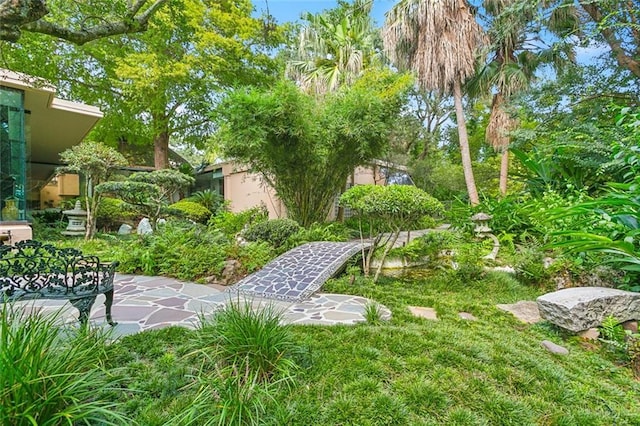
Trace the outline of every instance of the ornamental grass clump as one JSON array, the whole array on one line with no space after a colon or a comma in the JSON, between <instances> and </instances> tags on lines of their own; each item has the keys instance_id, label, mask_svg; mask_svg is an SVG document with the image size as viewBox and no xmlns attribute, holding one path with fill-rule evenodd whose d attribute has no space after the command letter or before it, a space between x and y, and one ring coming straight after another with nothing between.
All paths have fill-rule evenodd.
<instances>
[{"instance_id":1,"label":"ornamental grass clump","mask_svg":"<svg viewBox=\"0 0 640 426\"><path fill-rule=\"evenodd\" d=\"M271 306L261 307L255 310L250 302L235 302L229 304L216 314L213 320L204 323L200 331L202 347L209 347L215 351L218 365L233 366L242 372L249 370L251 377L255 374L259 382L267 382L284 378L291 378L296 370L296 364L293 358L297 349L290 327L281 323L282 315Z\"/></svg>"},{"instance_id":2,"label":"ornamental grass clump","mask_svg":"<svg viewBox=\"0 0 640 426\"><path fill-rule=\"evenodd\" d=\"M115 404L100 399L100 394L111 389L114 384L103 367L106 342L106 335L86 328L78 329L61 328L57 325L60 321L58 315L46 316L39 314L29 314L10 305L2 305L0 313L0 418L3 425L19 426L77 424L121 425L133 423L114 410Z\"/></svg>"},{"instance_id":3,"label":"ornamental grass clump","mask_svg":"<svg viewBox=\"0 0 640 426\"><path fill-rule=\"evenodd\" d=\"M195 342L198 349L187 356L200 360L201 364L194 381L188 388L196 388L196 395L190 406L172 419L172 424L181 425L199 424L204 425L255 425L264 424L264 419L273 410L277 411L280 404L274 397L282 385L289 389L298 366L294 359L297 349L290 327L281 324L282 315L270 306L255 309L250 302L243 303L235 302L226 306L211 320L204 320Z\"/></svg>"}]
</instances>

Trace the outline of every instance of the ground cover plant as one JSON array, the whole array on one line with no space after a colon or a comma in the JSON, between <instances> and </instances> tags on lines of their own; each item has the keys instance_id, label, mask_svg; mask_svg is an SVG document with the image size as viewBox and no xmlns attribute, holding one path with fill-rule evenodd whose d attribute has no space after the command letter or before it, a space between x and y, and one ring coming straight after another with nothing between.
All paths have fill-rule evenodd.
<instances>
[{"instance_id":1,"label":"ground cover plant","mask_svg":"<svg viewBox=\"0 0 640 426\"><path fill-rule=\"evenodd\" d=\"M109 362L123 366L124 390L113 397L121 401L123 411L144 425L161 425L188 409L196 397L199 405L209 402L208 411L219 414L225 402L227 410L246 408L260 413L259 421L247 419L245 424L276 425L428 425L432 424L465 425L519 425L548 424L631 425L640 423L640 413L635 396L640 392L640 385L629 369L616 365L606 350L597 350L598 343L586 344L576 338L566 336L547 324L526 325L496 308L495 304L534 299L541 292L537 288L523 285L505 273L490 273L468 280L451 270L439 270L395 279L383 278L377 285L362 276L353 282L347 277L329 281L324 291L367 296L392 309L393 318L390 322L378 321L372 312L369 322L354 326L291 326L289 345L299 348L292 359L298 367L290 384L256 388L254 379L248 380L248 387L242 387L205 361L197 362L185 355L192 353L193 342L202 342L199 331L171 328L126 337L110 347ZM436 309L440 320L433 321L412 317L407 306L429 306ZM569 348L569 356L558 357L544 350L539 343L545 338ZM252 401L230 397L234 385L236 398L239 392L251 392ZM460 320L458 312L471 312L478 321ZM200 390L202 383L226 387L209 387L206 398ZM211 337L225 332L208 329ZM204 351L212 355L213 347ZM197 373L190 373L196 365Z\"/></svg>"}]
</instances>

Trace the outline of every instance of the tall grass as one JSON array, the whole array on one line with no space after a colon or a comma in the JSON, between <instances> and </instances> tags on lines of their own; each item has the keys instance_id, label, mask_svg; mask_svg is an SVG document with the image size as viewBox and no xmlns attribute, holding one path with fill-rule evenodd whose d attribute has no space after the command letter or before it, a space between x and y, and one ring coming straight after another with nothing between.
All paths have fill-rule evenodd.
<instances>
[{"instance_id":1,"label":"tall grass","mask_svg":"<svg viewBox=\"0 0 640 426\"><path fill-rule=\"evenodd\" d=\"M58 316L44 316L40 314L28 314L16 307L8 304L0 306L0 424L16 426L35 426L90 424L112 425L133 424L114 409L115 404L100 400L96 397L111 387L109 377L102 364L105 352L106 335L87 328L76 330L60 328Z\"/></svg>"},{"instance_id":2,"label":"tall grass","mask_svg":"<svg viewBox=\"0 0 640 426\"><path fill-rule=\"evenodd\" d=\"M297 346L291 332L290 326L281 324L282 315L270 305L255 309L249 301L243 303L237 302L230 303L217 313L212 320L204 323L199 333L201 347L213 350L216 354L216 359L221 365L234 366L241 371L247 370L256 375L259 382L266 382L272 379L276 380L292 376L296 368L296 364L292 357L297 350Z\"/></svg>"},{"instance_id":3,"label":"tall grass","mask_svg":"<svg viewBox=\"0 0 640 426\"><path fill-rule=\"evenodd\" d=\"M254 309L250 302L229 304L209 321L204 321L195 340L198 349L188 356L199 356L201 366L190 389L196 388L196 394L191 405L172 419L172 425L256 425L263 424L270 410L279 411L279 403L274 397L281 385L288 387L292 384L297 365L293 358L297 348L290 327L281 324L281 315L270 306Z\"/></svg>"}]
</instances>

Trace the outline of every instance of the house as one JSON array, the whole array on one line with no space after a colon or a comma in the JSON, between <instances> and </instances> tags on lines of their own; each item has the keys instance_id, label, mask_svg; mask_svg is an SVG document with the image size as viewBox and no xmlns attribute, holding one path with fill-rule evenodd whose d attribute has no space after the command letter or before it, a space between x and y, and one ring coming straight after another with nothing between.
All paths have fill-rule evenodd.
<instances>
[{"instance_id":1,"label":"house","mask_svg":"<svg viewBox=\"0 0 640 426\"><path fill-rule=\"evenodd\" d=\"M71 175L55 178L55 169L60 166L59 159L60 152L81 142L86 135L103 115L97 107L55 98L56 91L54 87L31 76L7 70L0 69L0 240L7 241L11 244L32 237L32 232L28 222L29 210L48 205L48 198L62 194L79 195L79 180L77 176Z\"/></svg>"},{"instance_id":2,"label":"house","mask_svg":"<svg viewBox=\"0 0 640 426\"><path fill-rule=\"evenodd\" d=\"M207 165L196 172L195 190L200 191L208 189L221 195L228 204L230 211L239 212L254 207L262 205L266 206L270 219L286 217L286 208L273 188L264 182L260 175L251 172L248 166L243 166L231 161ZM357 167L346 183L347 187L366 184L384 185L391 184L413 184L406 167L379 160L373 160L370 165ZM338 209L336 200L336 206L327 219L332 220L337 216Z\"/></svg>"}]
</instances>

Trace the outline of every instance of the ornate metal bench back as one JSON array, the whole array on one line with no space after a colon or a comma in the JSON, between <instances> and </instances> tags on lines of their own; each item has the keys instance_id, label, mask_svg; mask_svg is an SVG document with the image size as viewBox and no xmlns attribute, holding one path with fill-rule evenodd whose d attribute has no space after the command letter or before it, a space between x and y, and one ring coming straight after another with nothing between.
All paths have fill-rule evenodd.
<instances>
[{"instance_id":1,"label":"ornate metal bench back","mask_svg":"<svg viewBox=\"0 0 640 426\"><path fill-rule=\"evenodd\" d=\"M70 248L60 249L51 245L32 240L17 242L14 246L0 245L0 294L6 300L13 300L23 298L58 298L71 299L75 297L84 297L104 293L113 288L113 280L116 264L109 265L101 264L96 256L85 256L78 250Z\"/></svg>"}]
</instances>

